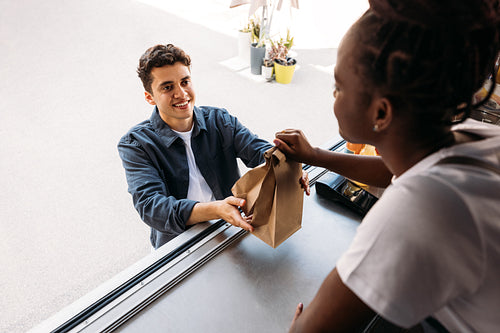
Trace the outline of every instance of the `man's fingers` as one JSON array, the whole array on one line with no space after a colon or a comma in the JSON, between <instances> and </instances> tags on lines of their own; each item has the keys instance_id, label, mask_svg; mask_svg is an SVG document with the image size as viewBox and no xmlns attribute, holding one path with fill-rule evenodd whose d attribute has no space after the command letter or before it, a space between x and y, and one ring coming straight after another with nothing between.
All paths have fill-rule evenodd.
<instances>
[{"instance_id":1,"label":"man's fingers","mask_svg":"<svg viewBox=\"0 0 500 333\"><path fill-rule=\"evenodd\" d=\"M231 196L224 199L221 203L222 203L220 215L220 218L224 219L227 222L235 226L240 227L253 233L253 228L250 224L251 220L251 215L249 218L243 216L237 208L245 205L247 200Z\"/></svg>"},{"instance_id":2,"label":"man's fingers","mask_svg":"<svg viewBox=\"0 0 500 333\"><path fill-rule=\"evenodd\" d=\"M248 232L253 232L254 230L254 229L250 224L246 223L245 223L247 227L248 228L244 228L244 229L250 231Z\"/></svg>"},{"instance_id":3,"label":"man's fingers","mask_svg":"<svg viewBox=\"0 0 500 333\"><path fill-rule=\"evenodd\" d=\"M254 228L248 223L243 220L239 223L240 225L238 226L250 232L253 232L254 230Z\"/></svg>"},{"instance_id":4,"label":"man's fingers","mask_svg":"<svg viewBox=\"0 0 500 333\"><path fill-rule=\"evenodd\" d=\"M241 207L245 205L246 201L245 199L237 198L233 196L230 196L225 199L227 203L237 207Z\"/></svg>"}]
</instances>

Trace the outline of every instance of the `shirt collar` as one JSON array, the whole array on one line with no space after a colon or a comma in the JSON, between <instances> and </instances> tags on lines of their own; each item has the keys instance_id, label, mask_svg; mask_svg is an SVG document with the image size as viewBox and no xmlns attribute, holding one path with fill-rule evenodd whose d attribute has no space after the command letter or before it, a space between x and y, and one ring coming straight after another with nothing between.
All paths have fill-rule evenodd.
<instances>
[{"instance_id":1,"label":"shirt collar","mask_svg":"<svg viewBox=\"0 0 500 333\"><path fill-rule=\"evenodd\" d=\"M200 132L201 130L208 131L203 113L199 108L195 106L194 109L194 125L192 135L193 137L197 136Z\"/></svg>"},{"instance_id":2,"label":"shirt collar","mask_svg":"<svg viewBox=\"0 0 500 333\"><path fill-rule=\"evenodd\" d=\"M153 129L161 135L165 141L166 145L169 146L179 137L163 120L160 115L157 106L155 106L152 114L150 119ZM201 110L195 106L193 111L194 117L194 122L192 136L193 137L197 136L201 130L207 130L206 124Z\"/></svg>"}]
</instances>

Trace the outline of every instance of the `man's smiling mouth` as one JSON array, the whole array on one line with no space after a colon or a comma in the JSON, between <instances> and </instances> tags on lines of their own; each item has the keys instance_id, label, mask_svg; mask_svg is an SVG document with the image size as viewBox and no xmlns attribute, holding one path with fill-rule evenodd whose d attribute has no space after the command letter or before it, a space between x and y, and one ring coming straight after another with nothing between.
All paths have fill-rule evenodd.
<instances>
[{"instance_id":1,"label":"man's smiling mouth","mask_svg":"<svg viewBox=\"0 0 500 333\"><path fill-rule=\"evenodd\" d=\"M183 107L188 106L186 105L190 102L188 101L186 101L181 103L175 104L172 105L175 107Z\"/></svg>"}]
</instances>

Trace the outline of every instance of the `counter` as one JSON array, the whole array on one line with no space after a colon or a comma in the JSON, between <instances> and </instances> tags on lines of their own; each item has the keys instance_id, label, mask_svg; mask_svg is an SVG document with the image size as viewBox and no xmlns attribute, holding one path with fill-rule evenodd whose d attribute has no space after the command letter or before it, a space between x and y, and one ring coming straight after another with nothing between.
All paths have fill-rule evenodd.
<instances>
[{"instance_id":1,"label":"counter","mask_svg":"<svg viewBox=\"0 0 500 333\"><path fill-rule=\"evenodd\" d=\"M339 257L348 247L360 222L359 215L342 206L316 194L313 185L310 196L304 199L302 228L275 249L243 230L221 221L211 221L197 225L137 263L34 329L33 332L152 332L285 332L289 328L297 303L302 302L306 305L312 300L323 280L334 267ZM312 182L325 173L324 169L309 167L308 171ZM338 145L331 149L340 149Z\"/></svg>"}]
</instances>

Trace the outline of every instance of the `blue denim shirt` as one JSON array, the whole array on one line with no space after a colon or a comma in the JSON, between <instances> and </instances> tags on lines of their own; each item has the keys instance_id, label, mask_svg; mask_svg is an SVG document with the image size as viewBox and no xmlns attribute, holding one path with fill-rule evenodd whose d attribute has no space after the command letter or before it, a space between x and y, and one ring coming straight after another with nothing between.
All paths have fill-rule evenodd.
<instances>
[{"instance_id":1,"label":"blue denim shirt","mask_svg":"<svg viewBox=\"0 0 500 333\"><path fill-rule=\"evenodd\" d=\"M151 118L133 127L118 143L118 150L125 169L129 192L132 196L134 205L144 222L151 227L151 242L156 249L184 231L194 205L196 201L186 199L188 190L189 174L185 145L180 137L161 119L156 106ZM210 187L216 199L220 200L232 195L231 188L240 175L236 158L238 157L249 167L254 167L264 162L263 153L273 145L257 137L224 109L203 106L194 108L194 124L191 141L193 151L198 168Z\"/></svg>"}]
</instances>

